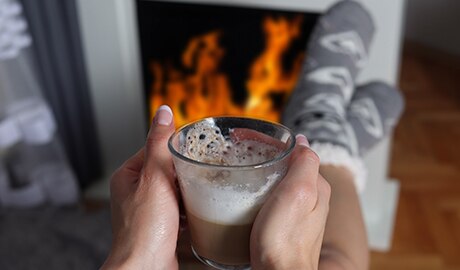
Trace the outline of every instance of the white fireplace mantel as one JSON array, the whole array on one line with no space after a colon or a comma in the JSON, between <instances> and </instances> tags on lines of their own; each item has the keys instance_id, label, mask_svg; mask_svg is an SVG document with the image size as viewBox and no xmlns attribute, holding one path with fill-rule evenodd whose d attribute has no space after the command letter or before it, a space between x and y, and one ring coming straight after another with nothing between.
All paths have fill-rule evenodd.
<instances>
[{"instance_id":1,"label":"white fireplace mantel","mask_svg":"<svg viewBox=\"0 0 460 270\"><path fill-rule=\"evenodd\" d=\"M138 39L137 35L134 0L120 0L77 0L84 51L101 148L105 174L104 178L86 193L88 197L109 198L109 178L112 171L143 145L146 132L145 113L145 103L142 86ZM388 168L390 140L385 140L376 147L365 159L370 173L366 190L361 197L361 202L369 235L369 243L374 250L388 250L390 246L399 188L398 182L388 180ZM376 23L377 31L372 47L368 66L358 78L358 83L373 80L382 80L396 85L399 69L403 17L405 0L360 0L372 13ZM322 12L339 0L163 0L173 2L231 5L246 7L260 7L294 11Z\"/></svg>"}]
</instances>

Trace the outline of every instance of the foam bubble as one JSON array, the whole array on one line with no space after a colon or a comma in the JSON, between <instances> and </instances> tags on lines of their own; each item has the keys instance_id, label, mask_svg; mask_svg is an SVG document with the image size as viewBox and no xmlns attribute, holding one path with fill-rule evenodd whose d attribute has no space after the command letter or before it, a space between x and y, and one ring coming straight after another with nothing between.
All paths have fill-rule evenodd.
<instances>
[{"instance_id":1,"label":"foam bubble","mask_svg":"<svg viewBox=\"0 0 460 270\"><path fill-rule=\"evenodd\" d=\"M201 122L193 126L188 132L186 136L186 143L183 145L181 145L181 153L186 156L194 160L207 163L216 164L226 164L222 154L227 147L227 143L219 128L215 126L205 122Z\"/></svg>"}]
</instances>

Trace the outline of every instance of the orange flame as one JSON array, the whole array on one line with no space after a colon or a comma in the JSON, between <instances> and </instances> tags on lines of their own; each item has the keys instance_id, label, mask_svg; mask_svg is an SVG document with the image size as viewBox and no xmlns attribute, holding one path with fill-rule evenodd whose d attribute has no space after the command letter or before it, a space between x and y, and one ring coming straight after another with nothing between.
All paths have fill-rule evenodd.
<instances>
[{"instance_id":1,"label":"orange flame","mask_svg":"<svg viewBox=\"0 0 460 270\"><path fill-rule=\"evenodd\" d=\"M249 77L246 83L248 98L244 105L235 104L231 97L231 90L228 79L228 75L223 73L219 70L220 64L226 52L219 44L221 33L217 31L210 32L193 38L189 41L181 59L183 67L188 73L175 68L170 64L162 64L157 61L152 61L150 67L154 80L152 84L150 98L150 110L152 119L155 111L162 104L167 104L172 108L176 125L180 126L191 121L205 117L219 115L242 115L260 118L272 121L278 121L280 113L274 106L271 94L276 93L287 97L294 87L301 68L301 62L304 54L299 54L289 72L283 71L282 60L283 56L294 39L300 36L301 16L291 21L285 18L275 19L268 17L263 22L263 27L265 34L265 47L263 51L254 61L249 70Z\"/></svg>"}]
</instances>

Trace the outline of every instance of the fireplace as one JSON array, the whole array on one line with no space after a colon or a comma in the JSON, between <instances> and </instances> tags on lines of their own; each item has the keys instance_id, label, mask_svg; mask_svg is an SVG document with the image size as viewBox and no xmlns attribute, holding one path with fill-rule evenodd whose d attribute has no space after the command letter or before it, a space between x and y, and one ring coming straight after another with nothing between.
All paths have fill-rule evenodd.
<instances>
[{"instance_id":1,"label":"fireplace","mask_svg":"<svg viewBox=\"0 0 460 270\"><path fill-rule=\"evenodd\" d=\"M157 108L164 103L170 105L174 112L176 125L180 126L191 121L204 117L220 115L243 115L273 121L279 121L281 109L295 85L305 56L305 46L319 13L283 11L265 8L242 7L139 0L137 4L137 13L142 64L144 93L148 117L152 118Z\"/></svg>"},{"instance_id":2,"label":"fireplace","mask_svg":"<svg viewBox=\"0 0 460 270\"><path fill-rule=\"evenodd\" d=\"M105 177L85 194L91 197L108 198L109 176L118 166L144 144L149 120L155 107L169 97L166 89L175 87L176 80L182 89L191 82L198 81L202 85L212 85L205 88L191 87L209 98L209 89L215 89L210 81L226 80L229 92L225 96L237 108L236 112L229 110L216 112L205 110L203 114L225 113L232 114L248 113L244 109L252 103L248 101L249 83L252 77L250 69L266 48L263 25L266 20L280 21L283 17L292 24L298 23L302 28L301 33L290 41L289 48L298 48L283 54L282 60L278 60L286 77L295 69L298 53L302 53L313 21L332 4L338 0L180 0L146 1L76 0L82 32L83 45L97 127L104 166ZM380 250L386 250L390 247L393 222L398 194L398 182L388 180L388 167L390 140L385 140L366 156L365 160L370 172L368 185L361 199L371 247ZM378 30L372 46L368 66L358 78L358 83L376 79L393 83L397 81L404 2L400 0L359 0L372 12ZM192 25L190 18L182 31L169 37L174 41L164 53L160 53L165 40L138 25L141 13L150 12L148 20L153 22L159 18L174 15L169 11L159 15L154 5L195 9L193 5L197 5L202 11L211 9L234 20L233 27L229 27L219 18L204 16L208 22L201 28L189 31ZM232 29L244 15L232 16L232 11L252 13L246 19L254 20L250 38L240 34L232 34ZM197 77L198 52L192 53L192 57L182 59L195 39L201 40L200 51L209 55L202 62L205 76ZM273 108L275 113L261 115L275 120L287 94L278 92L268 94L269 113ZM246 47L227 42L232 35L237 35L239 44L258 35L258 41ZM179 102L176 110L190 118L187 106ZM240 54L247 55L244 59L231 55L233 49L242 47ZM215 79L195 79L211 76ZM149 44L143 35L149 36ZM276 90L270 86L263 89ZM183 13L175 16L189 16ZM215 53L208 53L211 47ZM180 123L186 120L176 119ZM137 11L136 3L140 4ZM202 107L199 103L196 108Z\"/></svg>"}]
</instances>

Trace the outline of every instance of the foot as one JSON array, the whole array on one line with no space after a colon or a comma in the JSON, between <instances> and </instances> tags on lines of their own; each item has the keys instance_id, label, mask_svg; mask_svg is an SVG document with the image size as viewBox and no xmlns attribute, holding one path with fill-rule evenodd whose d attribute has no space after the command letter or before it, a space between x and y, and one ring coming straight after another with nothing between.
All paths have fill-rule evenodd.
<instances>
[{"instance_id":1,"label":"foot","mask_svg":"<svg viewBox=\"0 0 460 270\"><path fill-rule=\"evenodd\" d=\"M402 113L404 106L404 101L400 91L391 86L381 82L374 82L357 88L349 106L347 114L347 121L352 128L358 143L358 151L361 156L365 154L375 145L385 137L389 135L398 121Z\"/></svg>"}]
</instances>

